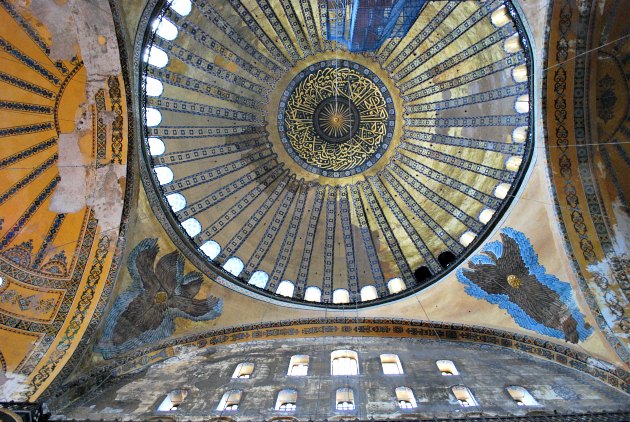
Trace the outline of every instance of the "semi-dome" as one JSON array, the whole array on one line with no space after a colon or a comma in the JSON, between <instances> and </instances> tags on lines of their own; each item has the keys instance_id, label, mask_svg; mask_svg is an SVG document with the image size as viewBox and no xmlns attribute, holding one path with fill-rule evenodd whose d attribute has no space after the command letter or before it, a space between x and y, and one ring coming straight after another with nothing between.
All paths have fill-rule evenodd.
<instances>
[{"instance_id":1,"label":"semi-dome","mask_svg":"<svg viewBox=\"0 0 630 422\"><path fill-rule=\"evenodd\" d=\"M309 2L280 2L282 7L261 9L253 2L217 1L195 2L180 1L159 5L146 29L141 94L144 142L142 159L145 183L154 211L174 242L193 262L218 281L245 294L311 306L368 306L415 292L439 280L479 246L507 210L522 181L532 155L530 47L516 12L496 2L427 2L406 35L389 38L376 50L359 52L332 36L326 6L316 11Z\"/></svg>"}]
</instances>

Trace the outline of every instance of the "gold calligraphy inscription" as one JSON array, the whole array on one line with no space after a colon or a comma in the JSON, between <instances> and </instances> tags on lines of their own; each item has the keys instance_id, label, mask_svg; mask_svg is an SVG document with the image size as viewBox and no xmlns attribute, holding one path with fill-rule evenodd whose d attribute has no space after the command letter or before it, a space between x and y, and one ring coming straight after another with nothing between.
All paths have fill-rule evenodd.
<instances>
[{"instance_id":1,"label":"gold calligraphy inscription","mask_svg":"<svg viewBox=\"0 0 630 422\"><path fill-rule=\"evenodd\" d=\"M388 112L385 98L376 83L357 71L349 68L326 67L306 76L296 87L287 101L285 112L285 121L286 135L292 148L299 157L307 163L320 169L339 172L353 169L366 163L376 153L383 142L387 133Z\"/></svg>"}]
</instances>

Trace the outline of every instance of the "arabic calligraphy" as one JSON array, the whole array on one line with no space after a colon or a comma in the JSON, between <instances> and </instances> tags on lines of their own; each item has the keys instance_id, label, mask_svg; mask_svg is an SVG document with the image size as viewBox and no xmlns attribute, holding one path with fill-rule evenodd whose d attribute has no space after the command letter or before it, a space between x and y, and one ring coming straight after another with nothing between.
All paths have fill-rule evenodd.
<instances>
[{"instance_id":1,"label":"arabic calligraphy","mask_svg":"<svg viewBox=\"0 0 630 422\"><path fill-rule=\"evenodd\" d=\"M373 165L387 148L392 137L394 116L393 106L389 111L387 98L391 104L391 99L382 82L369 70L356 64L345 62L352 66L339 67L330 65L326 61L326 66L316 65L311 73L298 75L295 87L281 107L280 130L283 142L296 161L309 170L320 174L338 177L357 173Z\"/></svg>"}]
</instances>

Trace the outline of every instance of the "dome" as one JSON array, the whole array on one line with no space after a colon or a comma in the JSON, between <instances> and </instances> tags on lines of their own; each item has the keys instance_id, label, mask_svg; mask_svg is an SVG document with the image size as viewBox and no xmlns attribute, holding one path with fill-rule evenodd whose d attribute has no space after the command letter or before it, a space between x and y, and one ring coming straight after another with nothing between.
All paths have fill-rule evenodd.
<instances>
[{"instance_id":1,"label":"dome","mask_svg":"<svg viewBox=\"0 0 630 422\"><path fill-rule=\"evenodd\" d=\"M145 33L142 98L144 125L143 167L145 186L155 213L174 243L201 269L221 283L247 295L308 306L363 307L406 296L439 281L481 245L509 207L527 171L533 149L530 101L532 86L526 75L532 59L529 45L516 12L490 2L428 2L406 32L365 51L340 39L339 27L323 24L327 8L317 11L303 1L292 8L261 9L254 5L214 0L187 6L168 4L156 9ZM289 295L281 286L287 282L293 286ZM213 246L213 254L204 253L209 241ZM315 287L320 295L304 295ZM237 261L239 271L230 270Z\"/></svg>"}]
</instances>

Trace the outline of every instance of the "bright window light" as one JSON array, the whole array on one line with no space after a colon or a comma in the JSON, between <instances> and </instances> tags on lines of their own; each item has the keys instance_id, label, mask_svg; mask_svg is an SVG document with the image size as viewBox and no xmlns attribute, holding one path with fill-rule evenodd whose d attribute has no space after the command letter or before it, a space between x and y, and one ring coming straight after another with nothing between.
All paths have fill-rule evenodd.
<instances>
[{"instance_id":1,"label":"bright window light","mask_svg":"<svg viewBox=\"0 0 630 422\"><path fill-rule=\"evenodd\" d=\"M224 263L223 267L226 271L235 276L238 276L242 271L244 267L244 265L242 261L237 257L231 257Z\"/></svg>"},{"instance_id":2,"label":"bright window light","mask_svg":"<svg viewBox=\"0 0 630 422\"><path fill-rule=\"evenodd\" d=\"M184 196L181 194L177 193L173 193L173 194L166 195L166 198L173 212L177 212L185 208L186 204L186 200Z\"/></svg>"},{"instance_id":3,"label":"bright window light","mask_svg":"<svg viewBox=\"0 0 630 422\"><path fill-rule=\"evenodd\" d=\"M205 242L200 246L200 249L206 256L212 260L216 258L220 253L221 251L221 247L216 241L210 240Z\"/></svg>"},{"instance_id":4,"label":"bright window light","mask_svg":"<svg viewBox=\"0 0 630 422\"><path fill-rule=\"evenodd\" d=\"M201 223L197 220L194 218L189 218L181 223L182 226L186 232L187 232L188 236L193 237L197 235L201 232L202 228Z\"/></svg>"}]
</instances>

